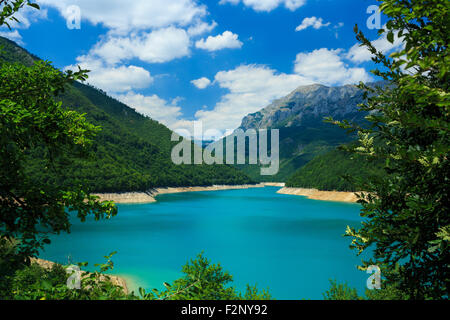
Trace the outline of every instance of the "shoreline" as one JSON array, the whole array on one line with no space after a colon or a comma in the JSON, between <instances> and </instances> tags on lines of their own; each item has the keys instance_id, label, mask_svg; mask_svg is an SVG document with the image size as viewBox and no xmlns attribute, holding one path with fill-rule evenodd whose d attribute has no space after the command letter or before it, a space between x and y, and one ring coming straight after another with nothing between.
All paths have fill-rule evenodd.
<instances>
[{"instance_id":1,"label":"shoreline","mask_svg":"<svg viewBox=\"0 0 450 320\"><path fill-rule=\"evenodd\" d=\"M306 196L308 199L326 201L331 201L352 203L356 203L358 199L355 192L331 191L321 191L317 189L299 188L291 188L285 187L276 192L280 194L303 196Z\"/></svg>"},{"instance_id":2,"label":"shoreline","mask_svg":"<svg viewBox=\"0 0 450 320\"><path fill-rule=\"evenodd\" d=\"M190 192L202 192L211 191L232 190L271 187L278 187L282 188L276 192L279 194L305 196L310 199L314 200L329 201L352 203L356 203L358 199L354 192L332 191L321 191L317 189L305 188L293 188L285 187L285 183L277 183L267 182L253 185L215 185L211 186L181 187L156 188L147 192L104 193L97 193L92 195L99 196L101 201L113 201L118 204L145 204L157 202L156 196L163 194L170 194Z\"/></svg>"},{"instance_id":3,"label":"shoreline","mask_svg":"<svg viewBox=\"0 0 450 320\"><path fill-rule=\"evenodd\" d=\"M100 201L113 201L119 204L141 204L152 203L157 202L156 197L161 194L169 194L189 192L200 192L211 191L232 190L243 189L258 188L262 188L266 186L281 186L281 184L275 185L271 183L270 184L260 183L261 184L249 185L216 185L203 187L199 186L195 187L176 187L160 188L156 188L147 192L137 192L115 193L97 193L92 195L100 197Z\"/></svg>"}]
</instances>

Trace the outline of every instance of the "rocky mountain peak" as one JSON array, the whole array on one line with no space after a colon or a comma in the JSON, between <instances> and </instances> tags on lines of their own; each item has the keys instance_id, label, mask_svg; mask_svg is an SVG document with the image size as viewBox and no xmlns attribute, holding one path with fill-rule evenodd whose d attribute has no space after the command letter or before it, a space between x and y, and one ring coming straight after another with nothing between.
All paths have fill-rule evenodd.
<instances>
[{"instance_id":1,"label":"rocky mountain peak","mask_svg":"<svg viewBox=\"0 0 450 320\"><path fill-rule=\"evenodd\" d=\"M322 121L324 117L331 116L337 119L350 118L361 116L358 112L358 104L363 103L363 91L358 88L354 85L348 85L337 87L329 87L318 84L299 87L285 97L274 101L270 105L259 111L249 115L244 118L240 127L243 129L255 129L272 128L293 127L307 125L312 122Z\"/></svg>"}]
</instances>

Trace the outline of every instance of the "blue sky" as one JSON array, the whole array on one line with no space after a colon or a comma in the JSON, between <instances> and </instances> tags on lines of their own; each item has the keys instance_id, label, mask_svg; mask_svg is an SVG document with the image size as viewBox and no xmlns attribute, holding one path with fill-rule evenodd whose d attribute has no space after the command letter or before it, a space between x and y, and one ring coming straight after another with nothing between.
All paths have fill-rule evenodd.
<instances>
[{"instance_id":1,"label":"blue sky","mask_svg":"<svg viewBox=\"0 0 450 320\"><path fill-rule=\"evenodd\" d=\"M0 35L11 38L39 57L52 61L57 68L66 69L79 65L92 70L89 82L141 112L175 129L191 128L193 121L202 121L204 129L216 130L218 135L239 126L241 118L264 107L274 100L284 96L299 86L316 83L332 86L375 80L368 72L373 66L368 52L357 46L353 26L357 23L375 44L386 52L393 50L400 45L399 40L390 45L384 38L378 39L376 30L369 30L366 25L368 7L378 3L374 0L138 0L129 2L116 0L40 0L41 12L28 8L18 17L23 23L13 26L12 31L0 28ZM74 22L69 7L74 5L80 9L80 29L67 28L67 21ZM381 23L387 22L382 16Z\"/></svg>"}]
</instances>

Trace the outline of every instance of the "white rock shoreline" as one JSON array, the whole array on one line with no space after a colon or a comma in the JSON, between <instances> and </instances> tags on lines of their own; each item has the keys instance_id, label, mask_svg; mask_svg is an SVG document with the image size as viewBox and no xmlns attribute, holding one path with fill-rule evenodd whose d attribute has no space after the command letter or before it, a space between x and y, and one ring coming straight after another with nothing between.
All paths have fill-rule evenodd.
<instances>
[{"instance_id":1,"label":"white rock shoreline","mask_svg":"<svg viewBox=\"0 0 450 320\"><path fill-rule=\"evenodd\" d=\"M145 193L145 192L112 193L100 193L95 195L100 197L100 201L113 201L122 204L143 204L156 202L157 195L190 192L212 191L229 190L242 189L270 187L278 187L282 188L276 192L282 194L304 196L314 200L331 201L354 203L358 201L356 194L353 192L329 191L321 191L316 189L298 188L286 188L284 183L259 183L261 184L249 185L218 185L203 187L181 187L157 188Z\"/></svg>"},{"instance_id":2,"label":"white rock shoreline","mask_svg":"<svg viewBox=\"0 0 450 320\"><path fill-rule=\"evenodd\" d=\"M99 196L101 201L113 201L117 203L128 204L137 204L152 203L157 201L156 196L160 194L171 194L176 193L208 191L230 190L241 189L258 188L262 188L266 186L278 186L282 187L284 184L271 184L260 183L262 184L248 185L218 185L202 187L181 187L157 188L150 191L146 193L144 192L115 193L99 193L93 195Z\"/></svg>"},{"instance_id":3,"label":"white rock shoreline","mask_svg":"<svg viewBox=\"0 0 450 320\"><path fill-rule=\"evenodd\" d=\"M329 201L343 202L356 203L358 199L355 193L353 192L329 191L321 191L316 189L296 188L289 188L285 187L276 192L282 194L292 195L305 196L310 199L316 200Z\"/></svg>"}]
</instances>

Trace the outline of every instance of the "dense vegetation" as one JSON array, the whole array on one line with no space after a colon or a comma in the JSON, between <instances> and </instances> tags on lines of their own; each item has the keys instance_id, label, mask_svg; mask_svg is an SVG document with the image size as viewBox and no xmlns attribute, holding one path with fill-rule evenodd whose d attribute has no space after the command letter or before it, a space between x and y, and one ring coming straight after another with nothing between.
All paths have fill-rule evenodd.
<instances>
[{"instance_id":1,"label":"dense vegetation","mask_svg":"<svg viewBox=\"0 0 450 320\"><path fill-rule=\"evenodd\" d=\"M81 159L66 157L54 163L52 167L47 167L43 158L43 150L38 146L28 153L28 161L24 168L31 179L59 185L64 188L82 184L91 192L146 191L154 187L177 186L198 186L218 184L241 184L252 183L251 179L235 168L225 165L174 165L170 157L171 148L178 142L171 142L172 132L162 124L138 113L133 109L108 96L102 91L78 82L66 85L64 91L58 93L57 100L62 102L63 108L84 114L87 121L102 128L93 140L90 157ZM31 67L38 59L7 39L0 37L0 64L5 65L16 63Z\"/></svg>"},{"instance_id":2,"label":"dense vegetation","mask_svg":"<svg viewBox=\"0 0 450 320\"><path fill-rule=\"evenodd\" d=\"M105 257L107 262L94 265L94 269L90 269L87 262L77 264L88 271L82 273L80 277L80 288L76 290L72 289L67 286L71 274L66 271L67 266L55 264L47 268L35 263L17 265L7 273L3 273L0 282L0 300L18 299L23 300L242 300L270 300L272 295L266 290L258 290L256 286L247 285L245 292L240 292L232 286L233 278L220 264L213 264L201 254L182 267L183 276L172 283L164 283L165 290L154 289L148 292L141 287L138 292L125 292L123 287L113 283L107 273L114 269L112 257L115 253ZM0 258L6 258L14 245L3 243L0 247Z\"/></svg>"},{"instance_id":3,"label":"dense vegetation","mask_svg":"<svg viewBox=\"0 0 450 320\"><path fill-rule=\"evenodd\" d=\"M377 264L381 269L384 280L383 285L390 299L449 299L448 287L450 276L449 260L450 218L449 196L450 116L449 71L450 59L448 52L450 2L446 0L412 0L406 1L382 0L380 8L390 19L380 34L385 34L388 41L393 42L396 35L403 38L404 47L387 57L375 47L356 26L357 39L373 54L373 61L380 67L372 72L392 85L377 90L361 84L362 88L373 94L361 108L371 114L365 118L372 124L366 128L350 122L334 122L343 128L357 131L359 138L357 145L348 148L349 152L358 153L384 163L385 174L381 177L371 177L357 181L356 188L367 191L359 196L362 207L361 216L366 220L360 229L347 228L346 235L353 238L351 247L359 253L373 250L373 259L363 261L362 270Z\"/></svg>"},{"instance_id":4,"label":"dense vegetation","mask_svg":"<svg viewBox=\"0 0 450 320\"><path fill-rule=\"evenodd\" d=\"M344 131L329 124L317 120L310 122L308 126L289 127L285 128L283 127L279 128L280 140L279 147L280 165L278 174L271 176L261 176L260 171L260 166L250 165L235 165L255 181L274 182L282 182L286 181L300 168L312 160L315 156L324 154L334 149L344 143L348 143L355 139L355 136L349 135Z\"/></svg>"},{"instance_id":5,"label":"dense vegetation","mask_svg":"<svg viewBox=\"0 0 450 320\"><path fill-rule=\"evenodd\" d=\"M354 181L356 179L361 179L365 180L371 176L379 176L383 174L381 162L372 161L360 155L355 154L351 154L342 150L337 149L316 157L298 170L294 175L287 180L286 187L312 188L329 191L333 190L342 191L361 191L356 188Z\"/></svg>"},{"instance_id":6,"label":"dense vegetation","mask_svg":"<svg viewBox=\"0 0 450 320\"><path fill-rule=\"evenodd\" d=\"M82 114L64 108L53 98L64 91L65 86L73 81L86 79L86 70L62 73L41 60L29 67L19 63L1 62L0 68L0 247L4 247L8 242L17 241L13 251L9 250L0 260L0 269L2 278L23 263L27 263L30 256L36 255L43 246L49 242L48 233L70 232L70 226L67 210L77 211L78 216L82 221L89 215L94 215L96 219L109 218L117 214L117 209L112 202L100 202L79 186L65 187L45 181L32 179L27 170L30 154L39 148L41 167L47 171L56 163L70 155L71 158L81 158L85 156L99 127L87 122ZM3 23L26 4L34 6L31 2L17 0L13 2L6 2L0 14L0 23Z\"/></svg>"}]
</instances>

